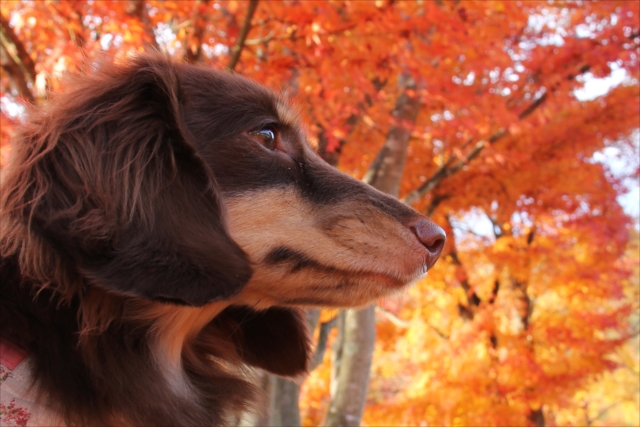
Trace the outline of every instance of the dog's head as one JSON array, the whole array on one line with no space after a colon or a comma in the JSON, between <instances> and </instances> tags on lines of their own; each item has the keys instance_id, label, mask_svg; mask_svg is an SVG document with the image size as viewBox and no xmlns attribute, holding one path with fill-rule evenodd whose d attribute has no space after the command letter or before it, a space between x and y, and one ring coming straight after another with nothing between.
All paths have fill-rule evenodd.
<instances>
[{"instance_id":1,"label":"dog's head","mask_svg":"<svg viewBox=\"0 0 640 427\"><path fill-rule=\"evenodd\" d=\"M45 114L35 115L21 134L3 184L2 208L10 224L6 230L28 230L29 237L4 243L4 249L33 238L51 250L58 261L49 263L58 273L81 278L82 286L93 286L112 294L199 307L219 300L260 309L276 306L360 306L400 289L426 274L436 261L446 241L442 230L407 206L329 166L308 145L296 114L284 99L240 76L198 67L175 64L160 56L140 56L120 65L99 64L89 77L77 82L72 93L61 97Z\"/></svg>"},{"instance_id":2,"label":"dog's head","mask_svg":"<svg viewBox=\"0 0 640 427\"><path fill-rule=\"evenodd\" d=\"M261 86L240 77L183 65L181 72L182 103L186 126L191 134L197 150L215 178L227 211L227 222L231 237L250 258L253 276L234 301L253 306L360 306L398 290L426 274L436 261L444 245L445 237L443 230L397 200L335 169L322 160L307 143L296 113L285 100Z\"/></svg>"}]
</instances>

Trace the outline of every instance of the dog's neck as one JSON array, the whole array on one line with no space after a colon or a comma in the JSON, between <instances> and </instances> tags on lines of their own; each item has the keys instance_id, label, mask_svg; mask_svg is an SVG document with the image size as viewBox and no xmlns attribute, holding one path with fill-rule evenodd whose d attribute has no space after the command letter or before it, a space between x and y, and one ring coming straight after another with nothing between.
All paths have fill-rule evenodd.
<instances>
[{"instance_id":1,"label":"dog's neck","mask_svg":"<svg viewBox=\"0 0 640 427\"><path fill-rule=\"evenodd\" d=\"M0 291L0 319L3 326L0 338L30 351L29 376L34 380L33 408L49 419L63 419L70 425L228 425L234 416L258 401L257 389L242 375L241 358L227 333L218 334L217 326L208 326L231 303L217 302L198 307L181 306L115 295L94 287L68 298L52 286L47 286L22 276L17 258L0 258L0 276L4 281ZM25 329L29 319L36 319L39 329ZM55 425L48 421L44 425Z\"/></svg>"},{"instance_id":2,"label":"dog's neck","mask_svg":"<svg viewBox=\"0 0 640 427\"><path fill-rule=\"evenodd\" d=\"M215 302L199 307L176 305L147 300L131 299L112 295L98 289L91 289L84 297L80 308L82 315L82 334L90 335L104 331L113 323L142 325L147 331L147 339L155 354L161 354L162 360L157 361L162 367L180 368L182 350L186 344L196 336L208 322L229 306L230 302Z\"/></svg>"},{"instance_id":3,"label":"dog's neck","mask_svg":"<svg viewBox=\"0 0 640 427\"><path fill-rule=\"evenodd\" d=\"M182 355L184 347L189 344L208 323L229 305L224 302L218 302L199 307L177 306L163 304L151 306L140 313L153 322L150 331L150 344L153 349L154 359L164 373L173 391L180 396L187 397L190 392L190 385L183 368Z\"/></svg>"}]
</instances>

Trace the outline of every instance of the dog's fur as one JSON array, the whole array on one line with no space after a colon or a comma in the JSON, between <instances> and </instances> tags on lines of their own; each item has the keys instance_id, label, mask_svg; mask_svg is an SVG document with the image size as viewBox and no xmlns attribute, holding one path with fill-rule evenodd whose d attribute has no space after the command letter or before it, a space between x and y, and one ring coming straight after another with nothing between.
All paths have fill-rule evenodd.
<instances>
[{"instance_id":1,"label":"dog's fur","mask_svg":"<svg viewBox=\"0 0 640 427\"><path fill-rule=\"evenodd\" d=\"M2 248L0 300L1 337L27 350L33 363L34 396L71 425L220 425L259 397L243 374L242 365L251 365L279 375L295 376L306 372L310 344L299 306L360 306L399 289L425 274L443 247L444 236L425 244L415 224L427 221L410 208L327 165L308 147L294 112L285 101L259 85L233 74L173 63L161 55L141 55L117 65L98 61L90 74L74 83L72 92L57 97L46 110L30 112L28 122L14 140L12 157L2 177ZM278 147L270 150L251 132L267 126L278 131Z\"/></svg>"}]
</instances>

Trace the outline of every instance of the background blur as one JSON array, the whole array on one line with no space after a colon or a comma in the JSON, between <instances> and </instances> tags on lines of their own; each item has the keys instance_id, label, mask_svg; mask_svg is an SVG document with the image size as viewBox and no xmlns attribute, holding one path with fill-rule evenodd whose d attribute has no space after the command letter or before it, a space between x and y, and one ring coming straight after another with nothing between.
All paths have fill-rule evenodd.
<instances>
[{"instance_id":1,"label":"background blur","mask_svg":"<svg viewBox=\"0 0 640 427\"><path fill-rule=\"evenodd\" d=\"M401 294L360 312L309 311L309 323L315 329L316 357L312 374L299 385L258 373L258 380L271 397L271 415L249 414L238 424L253 425L629 425L640 425L638 179L640 175L639 85L640 3L635 1L328 1L59 1L3 1L1 7L1 166L10 155L9 138L30 104L46 105L52 92L64 90L64 75L79 72L91 59L105 51L117 60L133 51L159 49L180 60L238 72L286 94L298 105L311 141L329 163L402 199L444 227L449 235L444 255L427 279Z\"/></svg>"}]
</instances>

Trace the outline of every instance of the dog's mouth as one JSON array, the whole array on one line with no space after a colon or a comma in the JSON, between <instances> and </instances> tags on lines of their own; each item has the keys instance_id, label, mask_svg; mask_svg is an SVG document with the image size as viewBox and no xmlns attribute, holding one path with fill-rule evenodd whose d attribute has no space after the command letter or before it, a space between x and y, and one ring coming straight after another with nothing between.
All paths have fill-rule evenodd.
<instances>
[{"instance_id":1,"label":"dog's mouth","mask_svg":"<svg viewBox=\"0 0 640 427\"><path fill-rule=\"evenodd\" d=\"M388 212L389 207L379 207L369 199L329 203L323 205L303 199L299 192L285 188L276 188L243 196L235 196L227 201L231 236L250 257L254 275L241 293L245 304L258 303L265 307L272 305L289 305L349 307L362 306L403 289L424 277L440 254L446 238L441 229L413 211L403 212L394 216ZM409 210L394 200L381 199L399 210Z\"/></svg>"},{"instance_id":2,"label":"dog's mouth","mask_svg":"<svg viewBox=\"0 0 640 427\"><path fill-rule=\"evenodd\" d=\"M274 305L316 307L320 306L339 307L354 307L366 305L372 301L394 294L424 278L428 271L427 260L423 258L419 263L414 264L411 270L405 270L389 268L385 270L360 268L361 269L342 269L329 264L325 265L309 259L296 251L285 251L281 248L271 252L256 267L254 278L249 282L236 302L258 308L267 308Z\"/></svg>"},{"instance_id":3,"label":"dog's mouth","mask_svg":"<svg viewBox=\"0 0 640 427\"><path fill-rule=\"evenodd\" d=\"M279 271L284 281L286 276L294 276L301 275L318 280L318 276L322 280L351 280L356 277L365 282L379 283L391 287L403 287L425 276L428 270L428 256L424 256L415 248L407 252L407 260L401 264L391 261L381 262L382 265L388 264L386 268L367 262L357 268L355 260L358 254L350 254L350 265L346 266L334 261L321 261L302 250L297 250L282 245L272 249L263 257L262 262L257 265L258 269L265 268Z\"/></svg>"}]
</instances>

